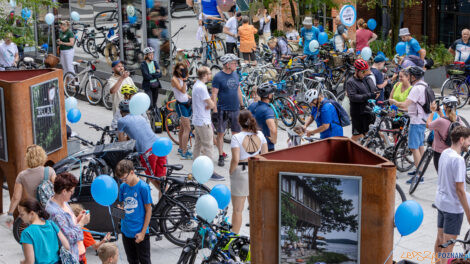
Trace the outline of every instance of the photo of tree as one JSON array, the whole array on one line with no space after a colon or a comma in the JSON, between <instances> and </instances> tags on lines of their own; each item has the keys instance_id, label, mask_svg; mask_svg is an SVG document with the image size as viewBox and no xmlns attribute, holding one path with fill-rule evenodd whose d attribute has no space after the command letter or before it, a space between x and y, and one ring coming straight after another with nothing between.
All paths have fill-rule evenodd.
<instances>
[{"instance_id":1,"label":"photo of tree","mask_svg":"<svg viewBox=\"0 0 470 264\"><path fill-rule=\"evenodd\" d=\"M51 153L61 148L62 146L62 142L60 110L60 104L58 80L57 78L30 87L31 91L31 100L34 144L39 145L45 149L46 153Z\"/></svg>"},{"instance_id":2,"label":"photo of tree","mask_svg":"<svg viewBox=\"0 0 470 264\"><path fill-rule=\"evenodd\" d=\"M361 202L361 177L347 176L288 173L280 172L280 228L279 232L280 250L279 263L332 263L351 264L360 263L360 224Z\"/></svg>"},{"instance_id":3,"label":"photo of tree","mask_svg":"<svg viewBox=\"0 0 470 264\"><path fill-rule=\"evenodd\" d=\"M0 87L0 160L7 162L8 160L8 150L7 145L6 130L5 109L4 96L3 92L3 88Z\"/></svg>"}]
</instances>

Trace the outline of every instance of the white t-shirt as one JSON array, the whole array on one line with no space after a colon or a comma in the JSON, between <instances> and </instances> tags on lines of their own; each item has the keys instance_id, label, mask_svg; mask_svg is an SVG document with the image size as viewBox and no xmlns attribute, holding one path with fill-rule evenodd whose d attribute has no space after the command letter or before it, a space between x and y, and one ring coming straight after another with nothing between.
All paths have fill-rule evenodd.
<instances>
[{"instance_id":1,"label":"white t-shirt","mask_svg":"<svg viewBox=\"0 0 470 264\"><path fill-rule=\"evenodd\" d=\"M258 155L260 152L263 144L267 144L266 138L265 137L262 132L263 131L258 131L257 134L261 141L261 143L260 147L255 153L251 154L247 153L242 144L245 137L249 135L254 135L254 133L241 131L243 132L241 132L232 136L231 144L231 148L239 148L240 150L240 156L239 160L245 160L251 157Z\"/></svg>"},{"instance_id":2,"label":"white t-shirt","mask_svg":"<svg viewBox=\"0 0 470 264\"><path fill-rule=\"evenodd\" d=\"M297 40L298 36L299 38L299 34L296 30L292 30L294 31L288 32L286 34L286 39L289 40Z\"/></svg>"},{"instance_id":3,"label":"white t-shirt","mask_svg":"<svg viewBox=\"0 0 470 264\"><path fill-rule=\"evenodd\" d=\"M426 100L425 97L426 84L422 81L419 81L413 85L413 87L409 93L407 99L409 99L413 102L408 108L408 113L410 117L410 124L426 124L424 123L426 122L422 119L427 120L427 118L428 114L425 113L422 107L422 105L424 105Z\"/></svg>"},{"instance_id":4,"label":"white t-shirt","mask_svg":"<svg viewBox=\"0 0 470 264\"><path fill-rule=\"evenodd\" d=\"M0 44L0 67L12 67L15 59L15 54L19 53L18 52L18 49L16 45L12 42L8 45L4 43Z\"/></svg>"},{"instance_id":5,"label":"white t-shirt","mask_svg":"<svg viewBox=\"0 0 470 264\"><path fill-rule=\"evenodd\" d=\"M189 99L187 93L183 93L177 89L178 88L171 86L172 90L174 93L175 98L178 102L182 103L186 103ZM182 85L184 84L182 79L178 79L180 86L184 86Z\"/></svg>"},{"instance_id":6,"label":"white t-shirt","mask_svg":"<svg viewBox=\"0 0 470 264\"><path fill-rule=\"evenodd\" d=\"M121 87L123 86L127 84L130 85L135 85L131 77L126 77L121 84L121 86L114 94L111 94L113 103L112 109L113 111L113 117L118 110L119 113L119 104L123 99L124 101L124 97L121 93ZM118 81L120 77L113 74L112 74L110 78L108 80L108 85L107 89L111 89Z\"/></svg>"},{"instance_id":7,"label":"white t-shirt","mask_svg":"<svg viewBox=\"0 0 470 264\"><path fill-rule=\"evenodd\" d=\"M260 19L260 28L264 29L263 30L263 33L269 33L271 32L270 28L271 20L272 20L270 15L269 15L266 17L268 21L269 22L265 24L263 15Z\"/></svg>"},{"instance_id":8,"label":"white t-shirt","mask_svg":"<svg viewBox=\"0 0 470 264\"><path fill-rule=\"evenodd\" d=\"M236 17L232 17L226 22L225 27L227 27L229 29L230 33L235 34L237 34L238 25L238 21L237 21ZM227 35L226 40L226 42L232 43L236 43L237 41L237 39L229 35Z\"/></svg>"},{"instance_id":9,"label":"white t-shirt","mask_svg":"<svg viewBox=\"0 0 470 264\"><path fill-rule=\"evenodd\" d=\"M211 116L210 109L206 109L206 104L205 100L210 98L207 88L206 84L199 80L197 80L193 86L192 95L192 121L195 126L211 125Z\"/></svg>"},{"instance_id":10,"label":"white t-shirt","mask_svg":"<svg viewBox=\"0 0 470 264\"><path fill-rule=\"evenodd\" d=\"M464 213L464 211L456 192L456 182L463 182L465 190L466 188L465 178L466 176L466 167L464 158L451 148L449 148L443 151L439 159L438 182L435 204L438 209L445 212L456 214Z\"/></svg>"}]
</instances>

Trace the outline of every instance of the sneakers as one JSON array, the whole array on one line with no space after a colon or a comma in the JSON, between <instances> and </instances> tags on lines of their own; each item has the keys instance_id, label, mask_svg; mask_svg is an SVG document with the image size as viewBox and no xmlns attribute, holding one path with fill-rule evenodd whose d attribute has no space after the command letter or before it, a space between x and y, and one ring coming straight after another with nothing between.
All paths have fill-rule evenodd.
<instances>
[{"instance_id":1,"label":"sneakers","mask_svg":"<svg viewBox=\"0 0 470 264\"><path fill-rule=\"evenodd\" d=\"M192 160L193 158L193 157L192 153L188 150L185 152L187 153L181 154L182 159L187 160Z\"/></svg>"},{"instance_id":2,"label":"sneakers","mask_svg":"<svg viewBox=\"0 0 470 264\"><path fill-rule=\"evenodd\" d=\"M408 175L413 176L416 174L416 170L410 172L408 172Z\"/></svg>"},{"instance_id":3,"label":"sneakers","mask_svg":"<svg viewBox=\"0 0 470 264\"><path fill-rule=\"evenodd\" d=\"M411 184L415 178L416 177L418 176L415 176L413 177L407 181L406 182L407 184ZM424 181L424 177L421 177L420 182L423 182Z\"/></svg>"},{"instance_id":4,"label":"sneakers","mask_svg":"<svg viewBox=\"0 0 470 264\"><path fill-rule=\"evenodd\" d=\"M224 160L224 156L219 156L218 162L218 166L223 167L225 165Z\"/></svg>"},{"instance_id":5,"label":"sneakers","mask_svg":"<svg viewBox=\"0 0 470 264\"><path fill-rule=\"evenodd\" d=\"M214 172L211 177L210 180L215 181L224 181L225 179L224 177L220 175L215 172Z\"/></svg>"},{"instance_id":6,"label":"sneakers","mask_svg":"<svg viewBox=\"0 0 470 264\"><path fill-rule=\"evenodd\" d=\"M182 149L178 148L178 154L180 155L184 154L182 152Z\"/></svg>"}]
</instances>

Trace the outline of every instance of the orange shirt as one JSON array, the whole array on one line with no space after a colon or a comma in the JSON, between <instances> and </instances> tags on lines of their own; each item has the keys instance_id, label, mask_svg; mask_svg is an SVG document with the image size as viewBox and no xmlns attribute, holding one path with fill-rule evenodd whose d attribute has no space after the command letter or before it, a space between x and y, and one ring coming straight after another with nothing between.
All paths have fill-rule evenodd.
<instances>
[{"instance_id":1,"label":"orange shirt","mask_svg":"<svg viewBox=\"0 0 470 264\"><path fill-rule=\"evenodd\" d=\"M252 25L246 24L244 24L238 28L238 34L240 37L240 52L246 53L250 53L256 49L256 44L254 34L256 34L258 30Z\"/></svg>"},{"instance_id":2,"label":"orange shirt","mask_svg":"<svg viewBox=\"0 0 470 264\"><path fill-rule=\"evenodd\" d=\"M88 232L83 231L83 234L84 240L79 242L80 243L84 246L85 249L95 244L96 242L92 236L92 234ZM83 264L87 264L86 253L86 252L81 255L80 254L81 260L85 263ZM90 230L86 228L84 228L82 229L88 230Z\"/></svg>"}]
</instances>

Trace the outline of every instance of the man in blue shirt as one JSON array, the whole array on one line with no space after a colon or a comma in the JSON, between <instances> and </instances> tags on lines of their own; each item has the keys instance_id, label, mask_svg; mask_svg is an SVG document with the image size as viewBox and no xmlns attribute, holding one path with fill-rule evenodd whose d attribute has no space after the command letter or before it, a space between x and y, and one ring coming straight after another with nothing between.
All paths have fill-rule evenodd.
<instances>
[{"instance_id":1,"label":"man in blue shirt","mask_svg":"<svg viewBox=\"0 0 470 264\"><path fill-rule=\"evenodd\" d=\"M223 18L222 12L218 6L217 1L215 0L201 0L201 5L202 9L203 17L214 17Z\"/></svg>"},{"instance_id":2,"label":"man in blue shirt","mask_svg":"<svg viewBox=\"0 0 470 264\"><path fill-rule=\"evenodd\" d=\"M261 100L252 104L248 108L255 118L258 126L263 133L267 141L268 147L268 151L274 151L277 140L277 126L275 120L275 116L274 111L269 104L272 100L275 89L274 85L270 83L262 83L257 89L257 94L260 96Z\"/></svg>"},{"instance_id":3,"label":"man in blue shirt","mask_svg":"<svg viewBox=\"0 0 470 264\"><path fill-rule=\"evenodd\" d=\"M449 52L453 54L455 57L454 61L457 62L464 62L468 64L467 60L468 61L470 61L470 30L468 29L463 29L462 32L462 38L455 41L449 48Z\"/></svg>"},{"instance_id":4,"label":"man in blue shirt","mask_svg":"<svg viewBox=\"0 0 470 264\"><path fill-rule=\"evenodd\" d=\"M422 48L421 48L419 43L416 39L412 38L408 28L401 28L399 32L399 36L400 36L403 42L405 42L406 46L406 55L412 55L420 57L422 61L424 61L426 54L426 50Z\"/></svg>"},{"instance_id":5,"label":"man in blue shirt","mask_svg":"<svg viewBox=\"0 0 470 264\"><path fill-rule=\"evenodd\" d=\"M320 138L323 139L331 137L339 136L343 136L343 129L340 124L338 114L335 108L331 103L324 99L323 95L319 94L318 90L312 89L306 92L305 97L307 102L312 108L311 116L309 116L304 126L305 131L307 136L312 136L315 134L320 133ZM317 124L317 129L311 130L307 130L308 126L315 120Z\"/></svg>"},{"instance_id":6,"label":"man in blue shirt","mask_svg":"<svg viewBox=\"0 0 470 264\"><path fill-rule=\"evenodd\" d=\"M243 106L242 95L239 85L239 76L236 71L239 59L235 54L228 53L221 57L220 60L223 65L223 70L215 75L212 81L212 100L217 103L213 113L213 119L215 124L217 135L217 144L219 155L218 166L222 167L224 166L223 143L223 138L229 118L230 120L231 128L231 133L234 134L241 132L241 128L238 122L238 118L240 107Z\"/></svg>"},{"instance_id":7,"label":"man in blue shirt","mask_svg":"<svg viewBox=\"0 0 470 264\"><path fill-rule=\"evenodd\" d=\"M318 37L320 32L317 28L313 26L312 19L311 17L305 17L304 21L303 22L303 26L301 29L300 36L301 36L304 49L304 55L306 55L311 59L316 58L316 57L319 52L319 50L312 52L309 47L309 45L312 40L317 40L318 42Z\"/></svg>"}]
</instances>

